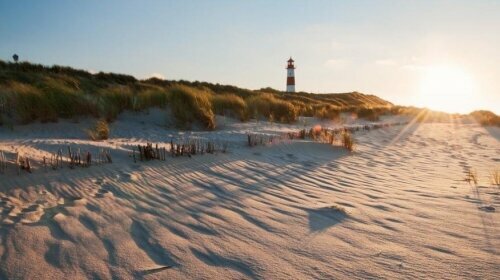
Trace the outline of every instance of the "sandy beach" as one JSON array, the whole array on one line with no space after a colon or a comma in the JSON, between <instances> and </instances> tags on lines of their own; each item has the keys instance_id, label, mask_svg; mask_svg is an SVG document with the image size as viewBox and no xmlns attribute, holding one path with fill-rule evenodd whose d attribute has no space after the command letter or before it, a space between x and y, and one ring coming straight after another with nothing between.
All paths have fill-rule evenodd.
<instances>
[{"instance_id":1,"label":"sandy beach","mask_svg":"<svg viewBox=\"0 0 500 280\"><path fill-rule=\"evenodd\" d=\"M312 125L315 120L306 118L294 125L257 122L242 123L229 119L218 119L221 128L214 131L198 131L182 132L164 127L164 115L153 110L148 114L122 114L111 126L111 139L97 142L88 140L84 128L92 123L84 119L77 124L67 121L51 124L33 124L16 127L14 132L0 126L0 149L6 153L16 150L33 158L33 172L17 174L13 167L0 176L0 253L1 259L0 278L7 279L370 279L495 279L500 273L500 188L490 183L489 173L500 164L500 128L483 128L473 123L417 123L355 133L356 149L351 153L340 147L307 140L284 140L258 147L246 147L247 132L277 135ZM191 137L228 142L228 151L189 157L167 157L165 161L134 162L130 155L133 146L148 141L166 146L172 139L181 139ZM96 151L102 148L109 149L113 163L82 167L45 170L40 163L42 157L69 145L74 149ZM466 170L476 170L478 185L464 180ZM322 122L323 127L337 127L345 124ZM346 120L351 125L367 123L357 120ZM380 122L402 121L385 118Z\"/></svg>"}]
</instances>

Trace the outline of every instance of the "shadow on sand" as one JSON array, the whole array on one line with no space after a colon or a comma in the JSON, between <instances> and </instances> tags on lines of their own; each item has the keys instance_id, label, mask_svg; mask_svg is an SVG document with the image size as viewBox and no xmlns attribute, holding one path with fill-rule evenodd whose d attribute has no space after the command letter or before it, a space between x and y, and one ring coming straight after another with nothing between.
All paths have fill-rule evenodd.
<instances>
[{"instance_id":1,"label":"shadow on sand","mask_svg":"<svg viewBox=\"0 0 500 280\"><path fill-rule=\"evenodd\" d=\"M318 232L326 230L347 218L347 214L334 208L330 207L321 207L323 208L304 209L308 214L309 223L309 227L311 232Z\"/></svg>"}]
</instances>

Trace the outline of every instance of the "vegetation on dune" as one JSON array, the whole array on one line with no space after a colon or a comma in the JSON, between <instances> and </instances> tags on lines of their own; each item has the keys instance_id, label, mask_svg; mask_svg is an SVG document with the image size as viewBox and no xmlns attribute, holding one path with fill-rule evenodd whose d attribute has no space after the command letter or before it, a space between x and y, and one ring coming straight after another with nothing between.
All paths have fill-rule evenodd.
<instances>
[{"instance_id":1,"label":"vegetation on dune","mask_svg":"<svg viewBox=\"0 0 500 280\"><path fill-rule=\"evenodd\" d=\"M341 136L342 146L346 149L351 152L354 150L354 139L351 133L347 131L344 131Z\"/></svg>"},{"instance_id":2,"label":"vegetation on dune","mask_svg":"<svg viewBox=\"0 0 500 280\"><path fill-rule=\"evenodd\" d=\"M253 91L229 85L214 84L205 82L175 81L152 78L140 80L128 75L100 72L95 74L65 66L47 66L25 62L9 63L0 60L0 125L7 122L24 124L36 121L47 122L54 122L61 118L74 119L84 116L91 116L111 122L124 110L141 111L153 107L165 108L170 106L179 127L188 128L193 122L199 122L208 129L213 129L215 125L214 114L227 115L245 121L251 118L262 118L278 122L290 123L295 121L299 115L329 119L336 119L342 111L357 112L359 116L375 119L381 114L390 113L392 104L375 96L362 94L357 92L337 94L286 93L270 88L265 88Z\"/></svg>"},{"instance_id":3,"label":"vegetation on dune","mask_svg":"<svg viewBox=\"0 0 500 280\"><path fill-rule=\"evenodd\" d=\"M297 113L296 109L292 103L282 100L278 99L269 93L264 93L266 94L261 94L252 96L246 99L246 101L248 106L249 114L257 118L259 117L263 117L269 120L274 121L289 123L294 122L297 118Z\"/></svg>"},{"instance_id":4,"label":"vegetation on dune","mask_svg":"<svg viewBox=\"0 0 500 280\"><path fill-rule=\"evenodd\" d=\"M475 111L469 114L477 121L477 122L484 126L499 126L500 128L500 116L498 116L492 112L490 111L482 110L478 110L480 111Z\"/></svg>"},{"instance_id":5,"label":"vegetation on dune","mask_svg":"<svg viewBox=\"0 0 500 280\"><path fill-rule=\"evenodd\" d=\"M491 173L491 183L495 185L500 186L500 168L496 168L498 169L494 169Z\"/></svg>"},{"instance_id":6,"label":"vegetation on dune","mask_svg":"<svg viewBox=\"0 0 500 280\"><path fill-rule=\"evenodd\" d=\"M234 94L220 94L218 95L214 95L211 100L214 113L221 115L228 115L232 117L236 117L242 121L248 120L248 109L247 104L243 98Z\"/></svg>"},{"instance_id":7,"label":"vegetation on dune","mask_svg":"<svg viewBox=\"0 0 500 280\"><path fill-rule=\"evenodd\" d=\"M93 140L95 141L108 139L110 131L109 126L106 120L102 119L98 120L93 128L87 131L88 136Z\"/></svg>"},{"instance_id":8,"label":"vegetation on dune","mask_svg":"<svg viewBox=\"0 0 500 280\"><path fill-rule=\"evenodd\" d=\"M201 122L207 129L215 129L215 116L212 110L212 106L210 100L211 92L207 90L200 90L183 86L176 86L170 90L170 101L173 114L177 121L178 126L182 128L187 128L194 122L197 120Z\"/></svg>"}]
</instances>

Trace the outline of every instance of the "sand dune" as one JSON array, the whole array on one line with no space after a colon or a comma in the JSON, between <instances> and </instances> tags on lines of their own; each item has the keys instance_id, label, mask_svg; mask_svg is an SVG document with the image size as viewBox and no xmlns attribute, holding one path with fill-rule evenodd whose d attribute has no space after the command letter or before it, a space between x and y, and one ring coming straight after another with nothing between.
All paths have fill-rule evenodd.
<instances>
[{"instance_id":1,"label":"sand dune","mask_svg":"<svg viewBox=\"0 0 500 280\"><path fill-rule=\"evenodd\" d=\"M111 150L114 163L82 168L45 171L35 163L33 174L9 172L0 176L0 253L1 259L0 278L19 279L242 279L357 279L380 278L493 279L500 274L500 188L490 185L487 173L500 163L499 129L486 130L473 124L424 124L407 127L398 126L356 133L357 149L352 155L341 148L305 140L284 141L270 146L249 148L245 146L246 132L275 133L300 128L304 124L282 125L262 122L240 124L227 119L222 129L212 132L180 132L161 128L161 116L152 112L145 121L134 115L122 117L112 126L112 139L102 142L87 141L82 128L88 125L84 119L80 124L65 123L25 126L10 132L0 129L0 150L10 151L14 148L36 159L69 145L94 151L104 147ZM164 143L187 136L227 140L230 144L230 152L139 163L134 163L129 154L132 145L149 141ZM477 186L464 181L464 170L477 169L480 181Z\"/></svg>"}]
</instances>

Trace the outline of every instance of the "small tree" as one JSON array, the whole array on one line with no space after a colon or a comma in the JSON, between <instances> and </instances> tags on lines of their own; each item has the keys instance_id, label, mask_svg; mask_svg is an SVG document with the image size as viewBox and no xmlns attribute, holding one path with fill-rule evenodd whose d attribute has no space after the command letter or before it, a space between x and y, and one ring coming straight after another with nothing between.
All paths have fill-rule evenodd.
<instances>
[{"instance_id":1,"label":"small tree","mask_svg":"<svg viewBox=\"0 0 500 280\"><path fill-rule=\"evenodd\" d=\"M16 54L15 54L12 56L15 63L17 63L19 59L19 56Z\"/></svg>"}]
</instances>

